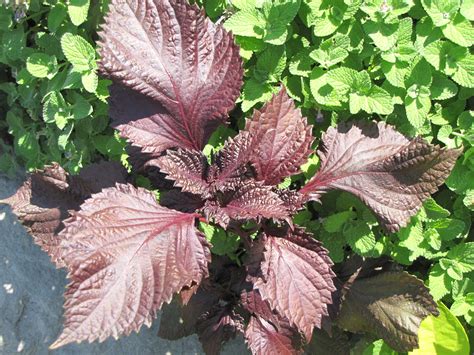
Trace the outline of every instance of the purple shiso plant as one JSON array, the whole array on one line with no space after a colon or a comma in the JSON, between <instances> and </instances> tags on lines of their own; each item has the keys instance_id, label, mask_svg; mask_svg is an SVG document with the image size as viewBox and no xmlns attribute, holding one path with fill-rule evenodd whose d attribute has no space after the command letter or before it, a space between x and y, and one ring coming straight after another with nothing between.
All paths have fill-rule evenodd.
<instances>
[{"instance_id":1,"label":"purple shiso plant","mask_svg":"<svg viewBox=\"0 0 474 355\"><path fill-rule=\"evenodd\" d=\"M104 162L91 165L75 176L67 174L57 163L31 174L17 192L7 201L36 241L58 267L67 269L70 282L65 293L65 323L63 332L52 345L53 349L72 342L99 341L132 333L150 324L165 303L159 335L171 340L197 333L207 354L217 354L224 343L241 332L253 354L300 354L307 345L341 351L347 342L347 332L368 333L382 339L397 351L409 351L418 346L417 331L422 320L430 314L438 315L438 308L421 280L401 270L389 260L351 257L336 268L323 245L304 229L292 223L292 217L310 201L318 201L329 190L342 190L359 197L373 212L382 228L391 233L406 225L428 197L444 182L461 152L429 144L421 138L407 138L387 124L368 121L342 123L324 132L317 152L321 163L316 175L298 190L278 187L284 179L297 174L312 152L312 128L283 88L247 120L245 127L208 160L202 151L212 132L226 121L240 93L243 74L242 61L232 35L210 21L198 7L181 0L112 0L100 33L100 73L111 80L110 115L112 124L130 144L130 159L135 171L147 176L160 193L160 203L153 192L133 185L127 172L118 163ZM211 224L238 236L241 250L237 259L212 254L210 244L197 227L199 223Z\"/></svg>"}]
</instances>

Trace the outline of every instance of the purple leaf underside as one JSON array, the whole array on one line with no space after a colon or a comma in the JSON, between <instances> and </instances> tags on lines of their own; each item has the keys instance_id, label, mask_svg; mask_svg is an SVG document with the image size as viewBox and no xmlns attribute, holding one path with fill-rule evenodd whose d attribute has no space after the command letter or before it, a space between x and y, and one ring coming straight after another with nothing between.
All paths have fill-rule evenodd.
<instances>
[{"instance_id":1,"label":"purple leaf underside","mask_svg":"<svg viewBox=\"0 0 474 355\"><path fill-rule=\"evenodd\" d=\"M65 228L60 234L61 240L61 256L69 271L68 277L71 281L65 295L65 327L58 339L50 348L55 348L73 342L104 340L110 336L116 337L136 331L144 324L149 326L157 311L164 302L170 302L174 293L179 292L183 287L198 284L208 274L207 267L210 256L210 251L205 239L194 227L196 215L178 212L158 205L153 194L143 189L127 185L118 184L113 188L104 189L101 193L94 195L81 206L81 210L65 222Z\"/></svg>"},{"instance_id":2,"label":"purple leaf underside","mask_svg":"<svg viewBox=\"0 0 474 355\"><path fill-rule=\"evenodd\" d=\"M382 122L359 122L338 125L336 128L332 127L324 134L319 152L322 166L316 175L301 191L311 199L318 199L321 194L330 189L338 189L350 192L358 197L373 210L382 226L392 233L407 224L409 220L420 208L424 200L434 193L449 175L461 150L445 149L429 144L420 138L409 139Z\"/></svg>"}]
</instances>

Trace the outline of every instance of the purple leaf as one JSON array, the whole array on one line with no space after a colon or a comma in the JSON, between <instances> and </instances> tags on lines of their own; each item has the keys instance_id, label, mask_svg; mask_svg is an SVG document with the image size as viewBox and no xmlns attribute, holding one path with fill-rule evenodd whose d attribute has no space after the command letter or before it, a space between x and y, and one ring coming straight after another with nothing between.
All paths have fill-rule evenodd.
<instances>
[{"instance_id":1,"label":"purple leaf","mask_svg":"<svg viewBox=\"0 0 474 355\"><path fill-rule=\"evenodd\" d=\"M285 220L290 216L283 202L276 193L272 191L271 187L262 185L261 183L253 181L249 181L237 187L235 191L231 191L219 194L217 200L207 200L203 211L209 218L213 219L225 229L231 220L243 220L265 218L269 218Z\"/></svg>"},{"instance_id":2,"label":"purple leaf","mask_svg":"<svg viewBox=\"0 0 474 355\"><path fill-rule=\"evenodd\" d=\"M357 275L346 283L343 289L343 297L340 311L336 323L339 327L352 332L368 332L380 337L395 350L401 352L411 351L418 346L418 331L421 321L430 314L438 315L436 304L421 280L405 272L390 271L378 273L375 276L357 279Z\"/></svg>"},{"instance_id":3,"label":"purple leaf","mask_svg":"<svg viewBox=\"0 0 474 355\"><path fill-rule=\"evenodd\" d=\"M198 283L207 275L207 267L210 256L209 248L204 238L194 227L196 215L183 213L157 205L153 194L143 189L119 184L114 188L105 189L100 193L94 195L81 206L81 210L65 222L66 228L60 233L62 258L69 270L70 285L65 295L65 329L51 348L55 348L73 342L104 340L111 336L115 337L137 331L144 324L149 326L157 311L164 302L170 302L174 293L179 292L183 287Z\"/></svg>"},{"instance_id":4,"label":"purple leaf","mask_svg":"<svg viewBox=\"0 0 474 355\"><path fill-rule=\"evenodd\" d=\"M321 327L322 317L328 315L328 306L332 301L331 295L335 288L333 282L334 274L331 269L332 263L325 249L314 239L302 230L298 229L293 231L288 231L285 237L277 237L269 235L262 235L255 246L251 249L248 263L249 279L260 293L263 299L268 301L271 307L284 316L303 333L309 342L314 327Z\"/></svg>"},{"instance_id":5,"label":"purple leaf","mask_svg":"<svg viewBox=\"0 0 474 355\"><path fill-rule=\"evenodd\" d=\"M215 126L224 121L240 92L243 71L238 47L234 44L233 36L226 32L221 25L214 25L198 7L182 0L156 1L113 0L100 34L100 71L122 87L112 91L111 108L112 117L119 122L119 130L134 144L152 152L158 152L171 147L178 147L200 150ZM134 90L137 94L130 94L124 87Z\"/></svg>"},{"instance_id":6,"label":"purple leaf","mask_svg":"<svg viewBox=\"0 0 474 355\"><path fill-rule=\"evenodd\" d=\"M437 190L447 177L452 169L457 158L461 152L460 150L445 149L429 144L420 138L409 139L384 123L360 122L352 124L341 124L336 128L329 128L322 140L322 145L319 154L321 158L321 168L313 179L300 191L312 199L318 199L321 193L331 189L339 189L350 192L357 196L374 211L382 226L392 233L407 224L411 216L417 212L426 198Z\"/></svg>"},{"instance_id":7,"label":"purple leaf","mask_svg":"<svg viewBox=\"0 0 474 355\"><path fill-rule=\"evenodd\" d=\"M103 188L112 186L117 182L126 182L127 171L119 164L112 162L100 162L83 169L79 175L71 176L56 163L41 170L31 174L15 194L3 201L11 205L13 211L32 236L36 244L49 254L53 262L59 267L64 266L58 258L58 247L60 240L57 235L64 227L62 221L69 216L69 210L78 210L81 203L93 193L99 192Z\"/></svg>"},{"instance_id":8,"label":"purple leaf","mask_svg":"<svg viewBox=\"0 0 474 355\"><path fill-rule=\"evenodd\" d=\"M162 172L167 174L167 178L174 181L174 185L181 188L185 192L201 195L205 197L209 195L209 186L206 181L208 165L205 157L201 152L179 149L175 151L168 150L166 154L158 160L158 164Z\"/></svg>"},{"instance_id":9,"label":"purple leaf","mask_svg":"<svg viewBox=\"0 0 474 355\"><path fill-rule=\"evenodd\" d=\"M242 132L233 138L230 138L226 141L224 146L215 157L214 161L209 171L208 181L212 184L213 188L222 191L233 190L243 182L250 177L247 165L250 159L253 149L253 142L248 132Z\"/></svg>"},{"instance_id":10,"label":"purple leaf","mask_svg":"<svg viewBox=\"0 0 474 355\"><path fill-rule=\"evenodd\" d=\"M243 332L243 318L238 314L233 311L232 306L223 306L219 304L214 307L202 317L198 321L196 325L198 335L204 350L207 355L219 355L222 345L229 340L235 338L238 332Z\"/></svg>"},{"instance_id":11,"label":"purple leaf","mask_svg":"<svg viewBox=\"0 0 474 355\"><path fill-rule=\"evenodd\" d=\"M242 293L242 303L244 308L251 314L249 322L245 331L245 339L253 355L279 354L284 355L289 355L300 354L301 341L301 337L297 331L291 326L287 319L272 310L266 301L262 299L258 291L252 291Z\"/></svg>"},{"instance_id":12,"label":"purple leaf","mask_svg":"<svg viewBox=\"0 0 474 355\"><path fill-rule=\"evenodd\" d=\"M312 152L311 145L314 139L311 132L312 128L301 114L300 110L296 108L293 101L288 95L284 86L278 94L273 97L260 111L254 111L252 120L248 121L246 126L246 130L251 133L256 147L254 154L252 156L252 163L256 170L258 180L262 180L268 185L275 185L279 183L286 177L298 173L301 165L305 163L308 157Z\"/></svg>"}]
</instances>

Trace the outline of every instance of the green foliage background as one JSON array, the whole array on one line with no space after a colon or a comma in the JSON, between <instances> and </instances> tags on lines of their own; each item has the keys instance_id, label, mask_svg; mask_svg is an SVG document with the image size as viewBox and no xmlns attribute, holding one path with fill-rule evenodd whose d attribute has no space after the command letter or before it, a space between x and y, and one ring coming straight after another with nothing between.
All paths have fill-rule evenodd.
<instances>
[{"instance_id":1,"label":"green foliage background","mask_svg":"<svg viewBox=\"0 0 474 355\"><path fill-rule=\"evenodd\" d=\"M198 2L213 21L218 21L235 34L245 63L244 86L230 127L221 127L212 137L204 151L206 155L220 148L225 138L234 134L254 108L260 108L283 83L293 99L314 126L314 135L319 138L328 126L352 119L371 119L387 121L409 136L420 135L432 143L465 150L446 184L400 232L388 235L381 230L371 212L355 198L345 193L330 193L324 197L322 205L312 203L295 217L295 222L306 227L325 244L335 262L341 262L347 255L355 253L365 257L389 256L427 282L434 297L449 307L443 310L443 322L430 320L423 326L422 345L429 343L428 337L442 339L434 333L444 327L465 340L467 333L473 345L474 305L474 235L471 228L474 200L474 112L468 109L473 106L474 70L473 42L474 0L203 0ZM28 9L0 7L0 134L3 153L0 157L0 169L13 174L18 163L32 169L57 160L73 174L91 162L102 158L126 161L124 143L108 126L107 107L108 81L97 77L96 31L107 5L107 0L32 1ZM226 254L237 260L238 236L227 234L222 230L204 224L203 231L214 246L213 253ZM282 185L297 187L310 178L318 168L318 157L313 155L301 174L285 181ZM367 354L393 353L383 342L365 338L353 351ZM468 353L468 344L461 342L458 354Z\"/></svg>"}]
</instances>

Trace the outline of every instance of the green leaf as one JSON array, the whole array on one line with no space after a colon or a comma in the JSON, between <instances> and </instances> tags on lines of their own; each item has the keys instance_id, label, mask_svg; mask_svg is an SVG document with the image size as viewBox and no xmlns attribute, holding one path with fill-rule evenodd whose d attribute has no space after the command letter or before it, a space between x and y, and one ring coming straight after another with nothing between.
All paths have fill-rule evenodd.
<instances>
[{"instance_id":1,"label":"green leaf","mask_svg":"<svg viewBox=\"0 0 474 355\"><path fill-rule=\"evenodd\" d=\"M228 233L219 227L204 223L200 221L199 227L204 233L209 243L211 243L212 247L211 249L214 254L221 255L228 255L230 256L235 253L240 243L240 237L232 233Z\"/></svg>"},{"instance_id":2,"label":"green leaf","mask_svg":"<svg viewBox=\"0 0 474 355\"><path fill-rule=\"evenodd\" d=\"M462 0L460 11L461 15L465 17L467 19L471 21L474 21L474 0Z\"/></svg>"},{"instance_id":3,"label":"green leaf","mask_svg":"<svg viewBox=\"0 0 474 355\"><path fill-rule=\"evenodd\" d=\"M287 61L285 46L275 46L269 45L264 51L259 54L257 58L257 62L254 71L254 77L258 80L262 82L279 82L282 74L286 67L286 59Z\"/></svg>"},{"instance_id":4,"label":"green leaf","mask_svg":"<svg viewBox=\"0 0 474 355\"><path fill-rule=\"evenodd\" d=\"M271 97L274 90L270 84L262 83L251 77L248 81L246 81L243 87L242 98L242 111L246 112L252 108L256 104L260 102L264 102L268 101Z\"/></svg>"},{"instance_id":5,"label":"green leaf","mask_svg":"<svg viewBox=\"0 0 474 355\"><path fill-rule=\"evenodd\" d=\"M347 93L351 88L354 84L355 80L359 73L355 70L350 68L344 67L341 67L334 69L327 72L328 79L331 86L342 94Z\"/></svg>"},{"instance_id":6,"label":"green leaf","mask_svg":"<svg viewBox=\"0 0 474 355\"><path fill-rule=\"evenodd\" d=\"M84 86L85 90L91 93L95 93L96 90L98 85L98 77L95 71L89 71L91 72L84 73L82 74L81 79L82 85Z\"/></svg>"},{"instance_id":7,"label":"green leaf","mask_svg":"<svg viewBox=\"0 0 474 355\"><path fill-rule=\"evenodd\" d=\"M13 22L12 21L13 16L12 15L11 10L8 8L3 8L1 12L0 13L0 30L5 31L9 30Z\"/></svg>"},{"instance_id":8,"label":"green leaf","mask_svg":"<svg viewBox=\"0 0 474 355\"><path fill-rule=\"evenodd\" d=\"M397 19L401 15L406 14L415 3L411 0L366 0L361 7L361 10L368 14L372 20L379 20L383 19L386 23L392 22Z\"/></svg>"},{"instance_id":9,"label":"green leaf","mask_svg":"<svg viewBox=\"0 0 474 355\"><path fill-rule=\"evenodd\" d=\"M287 35L287 28L289 24L294 18L298 12L300 5L300 0L275 0L271 2L264 2L263 8L266 21L263 38L264 41L272 44L279 45L285 43Z\"/></svg>"},{"instance_id":10,"label":"green leaf","mask_svg":"<svg viewBox=\"0 0 474 355\"><path fill-rule=\"evenodd\" d=\"M20 26L15 29L12 29L5 32L2 35L0 43L1 47L0 54L4 53L7 58L14 61L20 59L22 52L25 47L26 43L26 37L24 32L22 26Z\"/></svg>"},{"instance_id":11,"label":"green leaf","mask_svg":"<svg viewBox=\"0 0 474 355\"><path fill-rule=\"evenodd\" d=\"M66 117L66 104L63 97L60 92L51 92L47 98L43 106L43 120L47 123L54 123L62 120L61 118L57 118L57 116L61 116Z\"/></svg>"},{"instance_id":12,"label":"green leaf","mask_svg":"<svg viewBox=\"0 0 474 355\"><path fill-rule=\"evenodd\" d=\"M474 271L474 242L466 242L468 243L459 244L452 248L447 254L447 258L457 261L460 266L463 273Z\"/></svg>"},{"instance_id":13,"label":"green leaf","mask_svg":"<svg viewBox=\"0 0 474 355\"><path fill-rule=\"evenodd\" d=\"M60 150L65 151L66 149L66 145L68 144L70 136L74 127L74 123L70 123L63 129L58 138L58 146Z\"/></svg>"},{"instance_id":14,"label":"green leaf","mask_svg":"<svg viewBox=\"0 0 474 355\"><path fill-rule=\"evenodd\" d=\"M398 233L400 239L399 246L403 247L411 251L409 258L410 261L413 261L417 258L422 255L424 251L421 245L424 239L422 223L417 220L414 224L413 222L406 227L402 228Z\"/></svg>"},{"instance_id":15,"label":"green leaf","mask_svg":"<svg viewBox=\"0 0 474 355\"><path fill-rule=\"evenodd\" d=\"M450 175L445 182L447 186L458 194L463 194L469 189L473 188L474 175L474 171L470 170L467 166L463 165L461 160L458 160L455 166Z\"/></svg>"},{"instance_id":16,"label":"green leaf","mask_svg":"<svg viewBox=\"0 0 474 355\"><path fill-rule=\"evenodd\" d=\"M318 155L316 154L311 154L306 163L301 166L301 171L302 171L304 175L306 180L309 180L316 172L319 166L320 161Z\"/></svg>"},{"instance_id":17,"label":"green leaf","mask_svg":"<svg viewBox=\"0 0 474 355\"><path fill-rule=\"evenodd\" d=\"M365 222L356 220L351 222L344 225L343 232L344 237L346 241L357 254L364 256L378 256L373 254L376 243L375 236L370 227Z\"/></svg>"},{"instance_id":18,"label":"green leaf","mask_svg":"<svg viewBox=\"0 0 474 355\"><path fill-rule=\"evenodd\" d=\"M35 77L40 78L46 78L44 77L52 78L55 74L57 70L57 63L56 58L43 53L34 53L28 57L26 63L26 67L29 73Z\"/></svg>"},{"instance_id":19,"label":"green leaf","mask_svg":"<svg viewBox=\"0 0 474 355\"><path fill-rule=\"evenodd\" d=\"M345 11L348 10L348 5L342 0L313 0L302 4L300 15L307 26L308 27L314 26L313 29L314 35L318 37L323 37L328 36L335 32L339 26L343 23L344 19Z\"/></svg>"},{"instance_id":20,"label":"green leaf","mask_svg":"<svg viewBox=\"0 0 474 355\"><path fill-rule=\"evenodd\" d=\"M410 73L406 79L405 84L407 88L413 85L418 89L424 86L430 88L432 81L432 72L431 67L426 60L422 58L414 63L411 69Z\"/></svg>"},{"instance_id":21,"label":"green leaf","mask_svg":"<svg viewBox=\"0 0 474 355\"><path fill-rule=\"evenodd\" d=\"M431 315L426 318L421 324L418 334L419 342L419 348L408 353L412 355L441 354L446 355L469 355L470 348L468 338L464 329L459 321L447 308L443 303L438 302L438 308L440 313L438 317Z\"/></svg>"},{"instance_id":22,"label":"green leaf","mask_svg":"<svg viewBox=\"0 0 474 355\"><path fill-rule=\"evenodd\" d=\"M465 227L465 223L459 219L443 218L441 219L435 220L428 223L428 226L436 229L442 239L446 241L452 240L463 236L464 231Z\"/></svg>"},{"instance_id":23,"label":"green leaf","mask_svg":"<svg viewBox=\"0 0 474 355\"><path fill-rule=\"evenodd\" d=\"M430 291L435 300L439 300L449 293L451 289L451 284L449 279L446 273L438 263L431 269L428 280Z\"/></svg>"},{"instance_id":24,"label":"green leaf","mask_svg":"<svg viewBox=\"0 0 474 355\"><path fill-rule=\"evenodd\" d=\"M23 131L21 135L15 137L15 152L24 159L28 161L32 160L34 161L38 155L40 151L38 140L36 136L36 132L32 131Z\"/></svg>"},{"instance_id":25,"label":"green leaf","mask_svg":"<svg viewBox=\"0 0 474 355\"><path fill-rule=\"evenodd\" d=\"M234 14L224 23L224 27L235 35L248 37L263 38L264 30L266 23L265 19L262 13L257 9L252 7L248 7L238 11Z\"/></svg>"},{"instance_id":26,"label":"green leaf","mask_svg":"<svg viewBox=\"0 0 474 355\"><path fill-rule=\"evenodd\" d=\"M463 197L463 201L464 205L472 211L474 211L474 189L468 189L464 198Z\"/></svg>"},{"instance_id":27,"label":"green leaf","mask_svg":"<svg viewBox=\"0 0 474 355\"><path fill-rule=\"evenodd\" d=\"M340 108L342 105L342 101L347 101L347 99L344 95L346 94L347 90L344 91L338 90L333 86L329 84L330 81L333 85L336 81L331 80L324 70L319 67L315 67L312 71L310 75L310 87L311 93L318 104L323 105L327 107L334 108Z\"/></svg>"},{"instance_id":28,"label":"green leaf","mask_svg":"<svg viewBox=\"0 0 474 355\"><path fill-rule=\"evenodd\" d=\"M304 77L309 77L311 72L314 61L310 54L312 50L311 48L305 48L292 57L289 64L289 70L291 74Z\"/></svg>"},{"instance_id":29,"label":"green leaf","mask_svg":"<svg viewBox=\"0 0 474 355\"><path fill-rule=\"evenodd\" d=\"M435 26L443 26L451 22L455 16L459 9L460 5L460 0L421 0L423 7L428 14L431 18Z\"/></svg>"},{"instance_id":30,"label":"green leaf","mask_svg":"<svg viewBox=\"0 0 474 355\"><path fill-rule=\"evenodd\" d=\"M61 41L61 47L64 54L69 62L73 65L75 70L82 72L88 71L96 68L95 55L95 50L85 39L80 36L71 34L72 33L67 33L62 36Z\"/></svg>"},{"instance_id":31,"label":"green leaf","mask_svg":"<svg viewBox=\"0 0 474 355\"><path fill-rule=\"evenodd\" d=\"M399 23L392 23L392 24L381 22L367 21L363 26L366 33L373 41L374 43L380 50L385 51L389 50L394 47L397 41L397 34Z\"/></svg>"},{"instance_id":32,"label":"green leaf","mask_svg":"<svg viewBox=\"0 0 474 355\"><path fill-rule=\"evenodd\" d=\"M426 213L427 218L433 220L444 218L450 216L450 212L441 206L432 198L428 198L424 203L423 206Z\"/></svg>"},{"instance_id":33,"label":"green leaf","mask_svg":"<svg viewBox=\"0 0 474 355\"><path fill-rule=\"evenodd\" d=\"M418 96L414 98L408 95L407 95L404 101L406 113L408 120L413 127L417 129L421 128L424 124L431 107L431 101L429 97L423 96Z\"/></svg>"},{"instance_id":34,"label":"green leaf","mask_svg":"<svg viewBox=\"0 0 474 355\"><path fill-rule=\"evenodd\" d=\"M454 81L463 86L471 88L474 88L474 55L470 54L466 54L466 55L457 61L457 70L452 77Z\"/></svg>"},{"instance_id":35,"label":"green leaf","mask_svg":"<svg viewBox=\"0 0 474 355\"><path fill-rule=\"evenodd\" d=\"M333 233L341 231L344 224L348 221L356 217L356 213L350 210L349 211L345 211L338 213L333 214L324 219L323 224L323 228L328 232Z\"/></svg>"},{"instance_id":36,"label":"green leaf","mask_svg":"<svg viewBox=\"0 0 474 355\"><path fill-rule=\"evenodd\" d=\"M52 8L48 15L47 24L48 28L50 32L56 32L59 27L67 16L67 9L65 4L61 2L57 2Z\"/></svg>"},{"instance_id":37,"label":"green leaf","mask_svg":"<svg viewBox=\"0 0 474 355\"><path fill-rule=\"evenodd\" d=\"M430 88L431 94L431 98L434 100L445 100L453 97L458 93L458 88L456 84L445 76L437 72L433 72L433 81Z\"/></svg>"},{"instance_id":38,"label":"green leaf","mask_svg":"<svg viewBox=\"0 0 474 355\"><path fill-rule=\"evenodd\" d=\"M375 113L383 115L389 114L393 111L394 107L390 94L385 90L379 87L374 85L370 89L366 94L351 93L349 99L350 112L354 114L362 110L368 113Z\"/></svg>"},{"instance_id":39,"label":"green leaf","mask_svg":"<svg viewBox=\"0 0 474 355\"><path fill-rule=\"evenodd\" d=\"M456 148L457 146L455 139L450 136L453 132L452 126L450 125L443 125L439 130L437 135L437 139L442 142L449 148Z\"/></svg>"},{"instance_id":40,"label":"green leaf","mask_svg":"<svg viewBox=\"0 0 474 355\"><path fill-rule=\"evenodd\" d=\"M78 26L82 24L82 23L86 21L90 4L90 0L69 0L68 9L68 13L72 23L76 26Z\"/></svg>"},{"instance_id":41,"label":"green leaf","mask_svg":"<svg viewBox=\"0 0 474 355\"><path fill-rule=\"evenodd\" d=\"M462 316L466 314L470 311L474 309L474 304L473 300L474 296L474 293L470 293L470 294L460 297L456 299L455 300L451 306L450 310L453 315L458 316Z\"/></svg>"},{"instance_id":42,"label":"green leaf","mask_svg":"<svg viewBox=\"0 0 474 355\"><path fill-rule=\"evenodd\" d=\"M398 353L396 352L391 348L381 339L379 339L370 344L369 346L365 348L362 354L363 355L398 355Z\"/></svg>"},{"instance_id":43,"label":"green leaf","mask_svg":"<svg viewBox=\"0 0 474 355\"><path fill-rule=\"evenodd\" d=\"M404 62L399 61L395 61L395 63L391 63L386 61L382 61L381 66L382 72L384 73L385 77L390 84L396 87L405 88L405 78L410 71L409 64Z\"/></svg>"},{"instance_id":44,"label":"green leaf","mask_svg":"<svg viewBox=\"0 0 474 355\"><path fill-rule=\"evenodd\" d=\"M461 46L466 47L470 47L474 42L474 29L470 21L469 21L460 14L458 13L451 22L450 22L441 29L446 38Z\"/></svg>"},{"instance_id":45,"label":"green leaf","mask_svg":"<svg viewBox=\"0 0 474 355\"><path fill-rule=\"evenodd\" d=\"M318 49L314 50L310 53L311 58L313 59L324 67L329 68L343 61L349 54L347 50L335 44L333 40L331 39L325 41L320 45Z\"/></svg>"},{"instance_id":46,"label":"green leaf","mask_svg":"<svg viewBox=\"0 0 474 355\"><path fill-rule=\"evenodd\" d=\"M77 93L74 93L74 100L75 102L72 108L72 114L74 119L78 120L86 117L90 115L93 111L93 109L91 105L84 97Z\"/></svg>"},{"instance_id":47,"label":"green leaf","mask_svg":"<svg viewBox=\"0 0 474 355\"><path fill-rule=\"evenodd\" d=\"M456 71L458 69L459 63L462 59L466 57L468 53L467 49L456 45L448 41L438 41L431 43L424 48L423 55L424 57L435 69L440 71L447 75L453 75Z\"/></svg>"}]
</instances>

